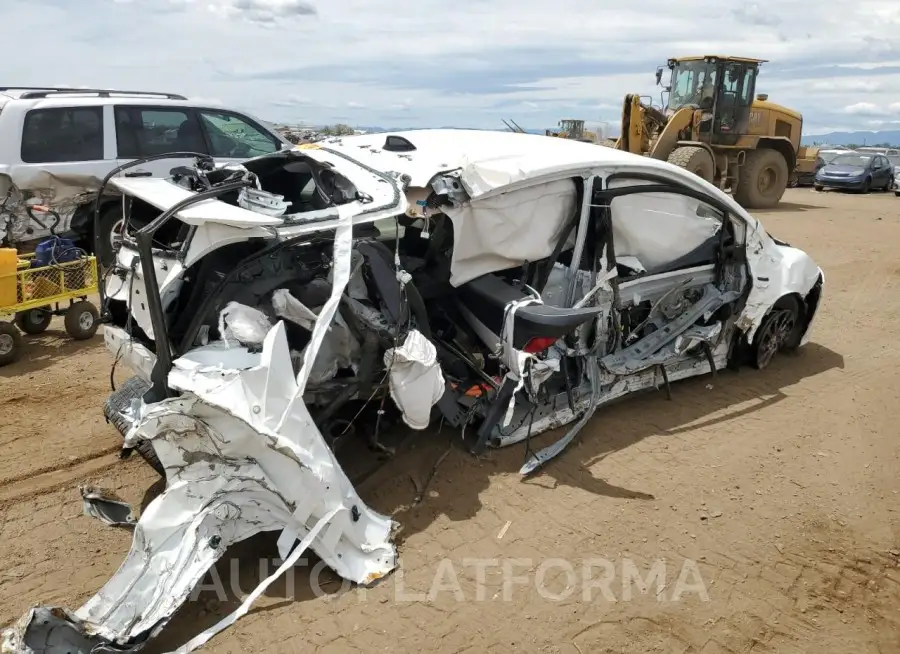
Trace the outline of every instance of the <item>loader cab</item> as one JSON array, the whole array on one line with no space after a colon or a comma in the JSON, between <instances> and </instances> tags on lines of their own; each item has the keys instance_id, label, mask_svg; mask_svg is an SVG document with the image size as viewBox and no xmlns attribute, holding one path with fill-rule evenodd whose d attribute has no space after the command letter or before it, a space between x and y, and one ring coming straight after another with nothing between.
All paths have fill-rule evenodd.
<instances>
[{"instance_id":1,"label":"loader cab","mask_svg":"<svg viewBox=\"0 0 900 654\"><path fill-rule=\"evenodd\" d=\"M670 116L686 106L702 110L700 133L703 140L714 144L735 145L740 137L749 131L757 73L762 60L712 56L671 59L667 63L671 73L667 111ZM661 79L659 71L657 77Z\"/></svg>"}]
</instances>

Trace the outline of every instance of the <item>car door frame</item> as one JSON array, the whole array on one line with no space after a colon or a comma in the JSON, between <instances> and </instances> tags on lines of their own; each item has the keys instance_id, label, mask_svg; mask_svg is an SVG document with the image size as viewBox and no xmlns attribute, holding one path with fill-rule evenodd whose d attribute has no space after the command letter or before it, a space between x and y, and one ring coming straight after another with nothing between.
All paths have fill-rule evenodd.
<instances>
[{"instance_id":1,"label":"car door frame","mask_svg":"<svg viewBox=\"0 0 900 654\"><path fill-rule=\"evenodd\" d=\"M893 167L890 161L886 155L880 155L881 165L883 172L882 176L884 179L885 188L887 188L892 176Z\"/></svg>"},{"instance_id":2,"label":"car door frame","mask_svg":"<svg viewBox=\"0 0 900 654\"><path fill-rule=\"evenodd\" d=\"M708 205L722 214L721 220L719 260L708 264L686 268L681 271L666 271L659 273L646 273L632 280L647 283L675 276L677 272L712 270L717 287L723 276L726 255L730 255L737 264L742 264L744 281L739 298L733 301L733 317L740 314L752 287L752 276L746 254L746 231L737 229L737 223L746 228L743 218L724 202L706 193L692 188L681 182L656 173L620 171L611 173L604 178L603 189L593 192L591 199L595 206L603 207L604 220L608 222L602 258L607 272L614 271L616 264L615 241L612 226L612 200L618 197L642 193L670 193L692 198ZM619 296L619 281L616 274L611 277L615 298ZM610 183L629 179L635 183L610 188ZM735 240L726 248L725 241L729 235ZM658 348L647 352L644 356L652 356Z\"/></svg>"},{"instance_id":3,"label":"car door frame","mask_svg":"<svg viewBox=\"0 0 900 654\"><path fill-rule=\"evenodd\" d=\"M868 166L867 172L871 177L870 187L877 187L881 180L881 164L880 159L881 155L876 153L872 157Z\"/></svg>"}]
</instances>

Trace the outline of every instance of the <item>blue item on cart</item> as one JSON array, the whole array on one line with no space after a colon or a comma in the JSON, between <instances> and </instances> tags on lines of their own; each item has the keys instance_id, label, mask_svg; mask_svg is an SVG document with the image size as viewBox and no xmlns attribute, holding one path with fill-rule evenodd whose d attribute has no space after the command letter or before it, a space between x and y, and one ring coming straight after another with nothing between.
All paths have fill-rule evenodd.
<instances>
[{"instance_id":1,"label":"blue item on cart","mask_svg":"<svg viewBox=\"0 0 900 654\"><path fill-rule=\"evenodd\" d=\"M82 254L81 248L77 247L72 239L55 236L51 236L38 244L35 250L35 255L32 261L31 267L42 267L57 264L67 263L79 259Z\"/></svg>"}]
</instances>

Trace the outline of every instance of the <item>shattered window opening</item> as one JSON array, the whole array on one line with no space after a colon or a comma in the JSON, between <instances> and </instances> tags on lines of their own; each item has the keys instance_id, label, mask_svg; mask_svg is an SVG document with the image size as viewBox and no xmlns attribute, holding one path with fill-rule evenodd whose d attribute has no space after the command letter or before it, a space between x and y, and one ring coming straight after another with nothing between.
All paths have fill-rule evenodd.
<instances>
[{"instance_id":1,"label":"shattered window opening","mask_svg":"<svg viewBox=\"0 0 900 654\"><path fill-rule=\"evenodd\" d=\"M200 110L199 114L210 143L210 154L215 157L253 157L273 153L279 149L279 145L273 137L249 122L234 114L222 111Z\"/></svg>"}]
</instances>

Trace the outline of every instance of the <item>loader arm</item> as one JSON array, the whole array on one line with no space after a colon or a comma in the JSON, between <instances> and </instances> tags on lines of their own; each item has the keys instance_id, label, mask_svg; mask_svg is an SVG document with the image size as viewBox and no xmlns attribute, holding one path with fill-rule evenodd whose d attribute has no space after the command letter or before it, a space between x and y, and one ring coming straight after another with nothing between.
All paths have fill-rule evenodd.
<instances>
[{"instance_id":1,"label":"loader arm","mask_svg":"<svg viewBox=\"0 0 900 654\"><path fill-rule=\"evenodd\" d=\"M675 148L679 140L679 134L687 127L692 124L694 110L690 107L684 107L680 109L669 119L660 133L650 153L652 158L666 161Z\"/></svg>"},{"instance_id":2,"label":"loader arm","mask_svg":"<svg viewBox=\"0 0 900 654\"><path fill-rule=\"evenodd\" d=\"M627 94L625 98L622 112L621 135L617 142L617 149L637 154L643 154L642 143L644 139L644 111L638 94Z\"/></svg>"}]
</instances>

